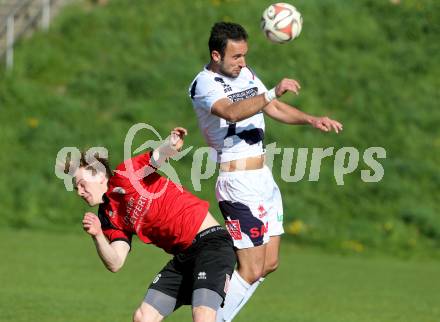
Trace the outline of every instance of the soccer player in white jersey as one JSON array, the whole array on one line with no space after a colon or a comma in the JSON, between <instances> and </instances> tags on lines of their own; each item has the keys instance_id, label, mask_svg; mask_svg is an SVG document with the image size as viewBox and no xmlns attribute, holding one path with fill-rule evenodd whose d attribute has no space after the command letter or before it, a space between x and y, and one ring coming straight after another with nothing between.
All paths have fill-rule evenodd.
<instances>
[{"instance_id":1,"label":"soccer player in white jersey","mask_svg":"<svg viewBox=\"0 0 440 322\"><path fill-rule=\"evenodd\" d=\"M201 130L209 146L216 151L217 161L220 165L220 172L216 185L216 196L228 230L234 241L239 264L231 280L224 307L217 313L217 321L231 321L247 301L264 278L278 267L280 236L284 233L282 223L283 213L281 195L269 169L264 164L264 148L263 143L265 127L264 114L282 123L297 125L305 124L326 132L331 131L340 132L343 126L338 122L327 117L317 117L309 115L277 99L288 91L298 94L301 85L295 80L285 78L269 91L246 63L245 58L248 51L247 34L243 27L234 23L219 22L212 27L209 43L210 61L196 77L190 86L189 91Z\"/></svg>"}]
</instances>

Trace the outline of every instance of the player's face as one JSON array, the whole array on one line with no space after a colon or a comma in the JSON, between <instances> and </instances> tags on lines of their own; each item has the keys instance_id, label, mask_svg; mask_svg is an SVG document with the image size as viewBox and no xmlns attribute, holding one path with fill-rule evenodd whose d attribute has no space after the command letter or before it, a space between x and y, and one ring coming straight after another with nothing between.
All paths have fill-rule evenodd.
<instances>
[{"instance_id":1,"label":"player's face","mask_svg":"<svg viewBox=\"0 0 440 322\"><path fill-rule=\"evenodd\" d=\"M248 46L246 41L242 40L243 41L238 41L228 40L227 43L224 54L219 63L220 64L219 69L222 74L226 76L234 78L238 77L242 68L246 66L245 56L246 56L248 50Z\"/></svg>"},{"instance_id":2,"label":"player's face","mask_svg":"<svg viewBox=\"0 0 440 322\"><path fill-rule=\"evenodd\" d=\"M95 206L103 202L102 196L106 190L107 182L105 175L99 172L97 174L93 175L91 170L87 170L83 168L79 168L75 175L75 188L77 191L78 196L80 196L85 202L91 206Z\"/></svg>"}]
</instances>

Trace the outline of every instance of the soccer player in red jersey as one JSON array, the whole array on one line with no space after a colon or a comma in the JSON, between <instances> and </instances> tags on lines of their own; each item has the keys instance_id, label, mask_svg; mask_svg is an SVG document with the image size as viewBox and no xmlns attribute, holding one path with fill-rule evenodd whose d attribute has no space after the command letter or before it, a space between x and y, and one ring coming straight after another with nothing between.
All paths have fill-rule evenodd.
<instances>
[{"instance_id":1,"label":"soccer player in red jersey","mask_svg":"<svg viewBox=\"0 0 440 322\"><path fill-rule=\"evenodd\" d=\"M131 247L132 235L136 234L144 243L151 243L174 255L152 282L141 304L132 317L134 322L155 322L160 321L180 306L186 304L192 304L193 320L199 322L215 322L216 312L223 303L230 278L236 262L232 241L225 229L219 225L208 210L208 202L201 200L170 180L160 175L156 171L163 163L183 146L183 137L187 134L184 128L175 128L168 139L160 146L151 152L139 155L121 163L113 174L108 165L107 160L100 158L87 159L83 155L75 172L75 184L78 195L91 206L99 205L98 216L90 212L85 213L82 223L84 230L93 238L98 254L106 268L115 273L122 267Z\"/></svg>"}]
</instances>

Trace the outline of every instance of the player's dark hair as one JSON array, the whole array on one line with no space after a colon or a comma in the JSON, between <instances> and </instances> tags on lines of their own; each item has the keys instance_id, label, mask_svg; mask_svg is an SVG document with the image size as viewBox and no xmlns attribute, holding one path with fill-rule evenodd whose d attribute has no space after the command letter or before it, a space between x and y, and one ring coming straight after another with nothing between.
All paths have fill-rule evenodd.
<instances>
[{"instance_id":1,"label":"player's dark hair","mask_svg":"<svg viewBox=\"0 0 440 322\"><path fill-rule=\"evenodd\" d=\"M240 25L235 23L225 22L218 22L213 25L208 43L210 52L211 54L214 50L219 52L222 57L223 57L227 44L228 39L236 41L240 41L242 40L247 41L248 35L245 29Z\"/></svg>"},{"instance_id":2,"label":"player's dark hair","mask_svg":"<svg viewBox=\"0 0 440 322\"><path fill-rule=\"evenodd\" d=\"M82 152L78 164L78 161L75 162L69 158L66 159L64 173L69 173L70 169L84 168L88 170L92 171L92 175L96 175L99 168L100 170L99 164L105 167L105 174L108 179L113 176L113 172L110 167L109 160L106 158L100 157L97 152L93 157L95 158L89 163L86 158L86 153Z\"/></svg>"}]
</instances>

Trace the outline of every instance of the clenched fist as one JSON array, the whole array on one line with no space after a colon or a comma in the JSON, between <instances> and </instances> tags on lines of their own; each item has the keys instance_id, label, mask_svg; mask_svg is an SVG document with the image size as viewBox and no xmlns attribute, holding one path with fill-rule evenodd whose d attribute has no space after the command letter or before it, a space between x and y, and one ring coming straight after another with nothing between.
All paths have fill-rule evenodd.
<instances>
[{"instance_id":1,"label":"clenched fist","mask_svg":"<svg viewBox=\"0 0 440 322\"><path fill-rule=\"evenodd\" d=\"M102 233L101 223L98 217L94 214L90 212L86 212L84 216L83 221L82 219L83 228L86 232L92 236L96 236Z\"/></svg>"}]
</instances>

